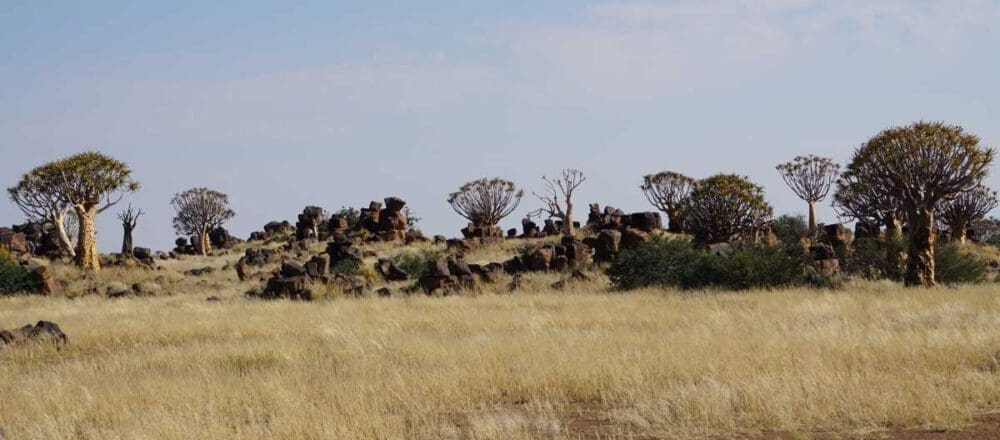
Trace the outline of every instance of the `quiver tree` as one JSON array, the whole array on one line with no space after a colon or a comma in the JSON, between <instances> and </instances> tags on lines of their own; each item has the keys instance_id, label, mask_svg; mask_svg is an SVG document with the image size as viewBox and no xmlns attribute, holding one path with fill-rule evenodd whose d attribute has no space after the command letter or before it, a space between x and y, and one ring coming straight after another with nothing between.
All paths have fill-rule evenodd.
<instances>
[{"instance_id":1,"label":"quiver tree","mask_svg":"<svg viewBox=\"0 0 1000 440\"><path fill-rule=\"evenodd\" d=\"M78 220L78 236L75 255L75 260L78 267L90 270L100 270L100 263L96 240L96 216L118 203L126 193L138 191L139 185L133 178L131 168L125 163L97 152L85 152L44 165L45 173L51 176L53 187L64 202L72 206Z\"/></svg>"},{"instance_id":2,"label":"quiver tree","mask_svg":"<svg viewBox=\"0 0 1000 440\"><path fill-rule=\"evenodd\" d=\"M474 227L492 229L505 217L509 215L517 208L524 193L523 190L518 190L513 182L498 178L490 179L485 178L466 183L457 191L449 195L448 202L454 211L469 221Z\"/></svg>"},{"instance_id":3,"label":"quiver tree","mask_svg":"<svg viewBox=\"0 0 1000 440\"><path fill-rule=\"evenodd\" d=\"M839 165L827 158L812 155L795 157L792 161L780 164L776 167L785 183L797 196L808 204L808 222L810 235L815 235L818 227L816 212L816 203L825 199L829 193L832 185L837 178L839 171Z\"/></svg>"},{"instance_id":4,"label":"quiver tree","mask_svg":"<svg viewBox=\"0 0 1000 440\"><path fill-rule=\"evenodd\" d=\"M586 179L581 171L573 169L564 169L559 178L553 179L543 176L542 180L546 185L546 190L543 194L533 193L543 204L543 207L533 212L532 215L540 215L544 214L551 218L559 219L563 226L563 234L572 235L576 232L573 223L573 196L575 191Z\"/></svg>"},{"instance_id":5,"label":"quiver tree","mask_svg":"<svg viewBox=\"0 0 1000 440\"><path fill-rule=\"evenodd\" d=\"M977 186L987 174L994 155L994 150L980 146L978 137L965 131L960 127L937 123L919 122L909 126L892 128L880 133L860 147L854 154L847 168L847 173L857 173L870 188L885 192L899 201L908 227L908 242L905 284L909 286L931 286L935 284L934 245L936 234L934 228L934 214L940 202L950 199Z\"/></svg>"},{"instance_id":6,"label":"quiver tree","mask_svg":"<svg viewBox=\"0 0 1000 440\"><path fill-rule=\"evenodd\" d=\"M893 239L899 236L903 219L902 204L894 194L872 185L871 180L867 177L872 171L867 163L858 165L845 171L836 182L836 189L833 199L833 206L841 217L849 220L853 220L873 228L877 230L884 226L887 238Z\"/></svg>"},{"instance_id":7,"label":"quiver tree","mask_svg":"<svg viewBox=\"0 0 1000 440\"><path fill-rule=\"evenodd\" d=\"M27 217L27 221L50 225L56 230L61 249L66 255L75 256L75 250L68 226L74 219L73 206L66 202L58 191L55 180L57 176L49 165L43 165L32 170L23 176L16 185L7 189L9 198Z\"/></svg>"},{"instance_id":8,"label":"quiver tree","mask_svg":"<svg viewBox=\"0 0 1000 440\"><path fill-rule=\"evenodd\" d=\"M694 188L695 180L687 176L674 172L667 171L644 176L641 188L646 198L653 206L667 215L668 219L668 230L677 233L684 232L684 228L682 207Z\"/></svg>"},{"instance_id":9,"label":"quiver tree","mask_svg":"<svg viewBox=\"0 0 1000 440\"><path fill-rule=\"evenodd\" d=\"M949 200L942 202L938 208L940 218L950 231L952 240L965 244L968 229L974 222L982 219L992 210L998 206L997 193L982 185L978 185L973 189L963 192Z\"/></svg>"},{"instance_id":10,"label":"quiver tree","mask_svg":"<svg viewBox=\"0 0 1000 440\"><path fill-rule=\"evenodd\" d=\"M121 253L124 255L132 255L134 246L133 243L133 232L137 225L139 217L145 213L141 209L135 211L130 203L127 208L117 214L118 220L122 223L123 231L123 240Z\"/></svg>"},{"instance_id":11,"label":"quiver tree","mask_svg":"<svg viewBox=\"0 0 1000 440\"><path fill-rule=\"evenodd\" d=\"M177 194L172 198L171 203L176 212L173 222L174 228L178 234L196 236L198 241L194 244L202 255L208 255L211 245L209 234L212 230L221 226L227 221L235 216L235 212L229 207L228 196L223 193L206 188L194 188Z\"/></svg>"},{"instance_id":12,"label":"quiver tree","mask_svg":"<svg viewBox=\"0 0 1000 440\"><path fill-rule=\"evenodd\" d=\"M763 188L744 177L730 174L719 174L714 176L698 181L683 207L685 226L694 237L696 242L703 244L711 244L751 238L771 220L773 208L765 201Z\"/></svg>"}]
</instances>

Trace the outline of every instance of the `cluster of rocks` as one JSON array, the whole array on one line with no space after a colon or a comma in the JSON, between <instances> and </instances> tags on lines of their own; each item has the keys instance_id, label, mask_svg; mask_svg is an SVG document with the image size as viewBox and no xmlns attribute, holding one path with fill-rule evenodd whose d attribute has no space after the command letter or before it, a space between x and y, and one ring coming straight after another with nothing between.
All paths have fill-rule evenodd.
<instances>
[{"instance_id":1,"label":"cluster of rocks","mask_svg":"<svg viewBox=\"0 0 1000 440\"><path fill-rule=\"evenodd\" d=\"M371 234L372 240L385 241L407 240L408 223L405 211L406 202L398 197L386 197L384 201L384 209L382 203L372 201L367 208L361 209L358 221L355 226L355 230L364 230Z\"/></svg>"},{"instance_id":2,"label":"cluster of rocks","mask_svg":"<svg viewBox=\"0 0 1000 440\"><path fill-rule=\"evenodd\" d=\"M564 236L559 244L548 244L532 247L525 250L521 255L513 257L502 264L504 271L511 274L530 271L557 271L561 272L580 268L589 265L592 261L592 250L582 241L572 236Z\"/></svg>"},{"instance_id":3,"label":"cluster of rocks","mask_svg":"<svg viewBox=\"0 0 1000 440\"><path fill-rule=\"evenodd\" d=\"M10 228L4 227L0 228L0 245L7 247L16 257L27 256L33 256L51 259L57 259L69 257L68 253L61 247L58 231L52 224L46 223L29 222L21 225L14 225Z\"/></svg>"},{"instance_id":4,"label":"cluster of rocks","mask_svg":"<svg viewBox=\"0 0 1000 440\"><path fill-rule=\"evenodd\" d=\"M237 261L235 268L240 281L261 281L266 279L273 274L267 272L263 272L255 273L253 269L280 262L282 256L277 250L268 248L249 248L245 250L244 256Z\"/></svg>"},{"instance_id":5,"label":"cluster of rocks","mask_svg":"<svg viewBox=\"0 0 1000 440\"><path fill-rule=\"evenodd\" d=\"M429 294L437 292L447 294L457 293L463 289L473 288L478 280L488 283L493 283L497 281L499 276L504 270L503 265L498 263L491 263L486 265L468 264L461 255L457 255L429 261L426 272L419 278L418 284L423 291Z\"/></svg>"},{"instance_id":6,"label":"cluster of rocks","mask_svg":"<svg viewBox=\"0 0 1000 440\"><path fill-rule=\"evenodd\" d=\"M249 241L264 241L283 240L294 236L296 230L294 226L287 221L273 221L264 225L263 231L255 231L250 234Z\"/></svg>"},{"instance_id":7,"label":"cluster of rocks","mask_svg":"<svg viewBox=\"0 0 1000 440\"><path fill-rule=\"evenodd\" d=\"M45 321L39 321L34 325L29 324L19 328L10 330L0 330L0 349L9 346L30 342L51 342L60 348L68 344L69 341L67 336L56 323Z\"/></svg>"},{"instance_id":8,"label":"cluster of rocks","mask_svg":"<svg viewBox=\"0 0 1000 440\"><path fill-rule=\"evenodd\" d=\"M522 233L518 235L517 229L512 228L507 231L507 238L537 238L558 235L562 233L564 224L561 220L555 219L544 219L542 228L539 228L538 224L529 217L522 218ZM573 224L574 228L580 229L580 222L574 221Z\"/></svg>"},{"instance_id":9,"label":"cluster of rocks","mask_svg":"<svg viewBox=\"0 0 1000 440\"><path fill-rule=\"evenodd\" d=\"M842 260L849 256L853 235L851 230L840 224L823 225L822 233L816 243L806 240L805 244L808 250L811 260L811 267L820 274L827 276L832 276L840 273Z\"/></svg>"},{"instance_id":10,"label":"cluster of rocks","mask_svg":"<svg viewBox=\"0 0 1000 440\"><path fill-rule=\"evenodd\" d=\"M223 227L218 227L213 229L209 233L209 242L212 249L223 250L231 249L244 241L233 236ZM179 255L197 255L201 253L198 247L199 237L193 236L188 238L180 237L175 240L175 247L171 252L171 256L175 257Z\"/></svg>"},{"instance_id":11,"label":"cluster of rocks","mask_svg":"<svg viewBox=\"0 0 1000 440\"><path fill-rule=\"evenodd\" d=\"M359 269L364 256L362 251L348 238L338 237L329 242L325 253L314 256L304 264L287 259L282 263L280 269L274 272L258 274L250 273L250 266L268 264L268 258L263 255L264 250L248 250L246 255L237 263L236 270L241 280L267 280L263 290L258 296L265 299L283 298L309 300L313 299L313 287L315 283L330 284L349 294L361 295L371 289L368 282L361 276L344 273L350 271L336 270L346 261L355 263ZM273 253L269 258L274 258Z\"/></svg>"}]
</instances>

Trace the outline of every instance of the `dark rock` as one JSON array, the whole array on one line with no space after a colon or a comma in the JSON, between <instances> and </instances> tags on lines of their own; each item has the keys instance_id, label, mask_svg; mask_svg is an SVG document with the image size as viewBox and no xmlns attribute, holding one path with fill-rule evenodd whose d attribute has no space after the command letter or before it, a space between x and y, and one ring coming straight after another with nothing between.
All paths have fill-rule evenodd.
<instances>
[{"instance_id":1,"label":"dark rock","mask_svg":"<svg viewBox=\"0 0 1000 440\"><path fill-rule=\"evenodd\" d=\"M289 260L283 263L281 269L280 273L282 277L290 278L295 277L299 277L307 275L307 272L304 266L297 262Z\"/></svg>"},{"instance_id":2,"label":"dark rock","mask_svg":"<svg viewBox=\"0 0 1000 440\"><path fill-rule=\"evenodd\" d=\"M662 228L662 224L660 214L657 212L639 212L635 213L632 213L629 217L628 223L629 227L637 229L644 232L652 232Z\"/></svg>"},{"instance_id":3,"label":"dark rock","mask_svg":"<svg viewBox=\"0 0 1000 440\"><path fill-rule=\"evenodd\" d=\"M330 256L327 254L321 254L316 256L315 256L305 265L305 269L308 275L315 278L321 278L329 273L330 263Z\"/></svg>"},{"instance_id":4,"label":"dark rock","mask_svg":"<svg viewBox=\"0 0 1000 440\"><path fill-rule=\"evenodd\" d=\"M627 228L623 231L622 236L621 245L626 249L633 250L639 247L643 243L649 240L649 234L641 230L632 228Z\"/></svg>"},{"instance_id":5,"label":"dark rock","mask_svg":"<svg viewBox=\"0 0 1000 440\"><path fill-rule=\"evenodd\" d=\"M375 266L376 270L381 274L386 281L405 281L410 278L410 274L397 267L390 259L379 259Z\"/></svg>"},{"instance_id":6,"label":"dark rock","mask_svg":"<svg viewBox=\"0 0 1000 440\"><path fill-rule=\"evenodd\" d=\"M618 252L622 241L622 232L615 230L607 229L601 231L597 237L597 246L595 246L595 260L602 262L607 262L613 260L615 256Z\"/></svg>"},{"instance_id":7,"label":"dark rock","mask_svg":"<svg viewBox=\"0 0 1000 440\"><path fill-rule=\"evenodd\" d=\"M32 269L32 276L36 284L39 294L50 296L55 296L62 295L64 291L62 283L55 279L48 267L44 266L37 266Z\"/></svg>"}]
</instances>

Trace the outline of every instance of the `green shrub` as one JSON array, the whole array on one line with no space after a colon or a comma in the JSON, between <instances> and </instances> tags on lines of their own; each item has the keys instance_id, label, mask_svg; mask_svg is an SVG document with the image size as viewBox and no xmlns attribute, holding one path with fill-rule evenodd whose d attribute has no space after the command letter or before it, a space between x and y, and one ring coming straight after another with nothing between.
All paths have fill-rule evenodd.
<instances>
[{"instance_id":1,"label":"green shrub","mask_svg":"<svg viewBox=\"0 0 1000 440\"><path fill-rule=\"evenodd\" d=\"M621 251L606 272L616 288L624 290L650 286L666 286L693 289L714 287L728 289L770 288L804 283L805 257L785 247L766 246L748 243L736 246L727 257L717 256L695 246L687 240L678 239L654 238L635 249Z\"/></svg>"},{"instance_id":2,"label":"green shrub","mask_svg":"<svg viewBox=\"0 0 1000 440\"><path fill-rule=\"evenodd\" d=\"M352 275L363 275L362 266L362 261L349 258L346 258L330 266L330 272L335 274Z\"/></svg>"},{"instance_id":3,"label":"green shrub","mask_svg":"<svg viewBox=\"0 0 1000 440\"><path fill-rule=\"evenodd\" d=\"M681 239L655 237L633 250L624 250L618 254L607 270L607 274L616 288L625 290L648 286L682 286L688 282L689 272L697 265L697 261L708 255L705 251L696 250L688 240Z\"/></svg>"},{"instance_id":4,"label":"green shrub","mask_svg":"<svg viewBox=\"0 0 1000 440\"><path fill-rule=\"evenodd\" d=\"M408 251L404 252L392 258L393 263L400 269L411 275L411 278L416 279L425 274L428 268L428 262L436 260L441 257L441 252L433 249L426 249L418 252Z\"/></svg>"},{"instance_id":5,"label":"green shrub","mask_svg":"<svg viewBox=\"0 0 1000 440\"><path fill-rule=\"evenodd\" d=\"M937 246L934 253L935 267L935 277L937 282L945 284L978 283L986 281L987 263L982 257L965 250L960 245L953 243L944 243Z\"/></svg>"},{"instance_id":6,"label":"green shrub","mask_svg":"<svg viewBox=\"0 0 1000 440\"><path fill-rule=\"evenodd\" d=\"M771 226L772 232L777 236L779 240L786 244L798 244L802 238L809 236L808 226L805 219L802 215L782 215L774 220Z\"/></svg>"},{"instance_id":7,"label":"green shrub","mask_svg":"<svg viewBox=\"0 0 1000 440\"><path fill-rule=\"evenodd\" d=\"M37 285L31 271L23 267L17 263L6 248L0 247L0 294L8 294L15 293L32 292L37 289Z\"/></svg>"},{"instance_id":8,"label":"green shrub","mask_svg":"<svg viewBox=\"0 0 1000 440\"><path fill-rule=\"evenodd\" d=\"M906 241L902 238L863 238L854 241L852 253L847 260L844 268L847 273L869 279L887 279L897 281L901 280L905 264L905 257Z\"/></svg>"}]
</instances>

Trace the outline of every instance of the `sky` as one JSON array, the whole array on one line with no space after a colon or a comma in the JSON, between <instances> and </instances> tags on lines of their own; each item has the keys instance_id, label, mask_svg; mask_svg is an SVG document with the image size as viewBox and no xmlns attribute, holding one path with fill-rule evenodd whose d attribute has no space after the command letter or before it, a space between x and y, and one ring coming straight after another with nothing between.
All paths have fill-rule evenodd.
<instances>
[{"instance_id":1,"label":"sky","mask_svg":"<svg viewBox=\"0 0 1000 440\"><path fill-rule=\"evenodd\" d=\"M447 195L469 180L484 177L506 177L528 191L519 208L501 226L518 228L523 215L541 205L530 193L544 189L541 177L574 167L588 176L577 196L578 216L585 219L587 203L609 204L627 211L652 210L639 189L643 175L668 169L701 178L720 172L743 174L762 185L777 214L805 213L806 207L782 182L773 166L802 154L818 154L845 164L854 149L881 130L923 119L962 125L989 146L1000 146L1000 37L998 1L811 0L531 1L354 1L264 2L260 1L72 2L3 0L0 14L0 184L7 188L34 166L82 151L98 150L130 164L143 189L124 200L146 212L135 233L137 245L167 250L173 246L171 195L192 187L208 187L228 193L237 216L225 226L243 239L270 220L292 220L307 204L336 209L396 195L408 201L425 233L457 236L466 222L446 204ZM111 209L99 218L99 245L104 252L120 248L121 230ZM0 225L20 223L24 217L13 204L0 200ZM829 202L821 203L820 221L837 221ZM995 174L986 183L1000 189Z\"/></svg>"}]
</instances>

